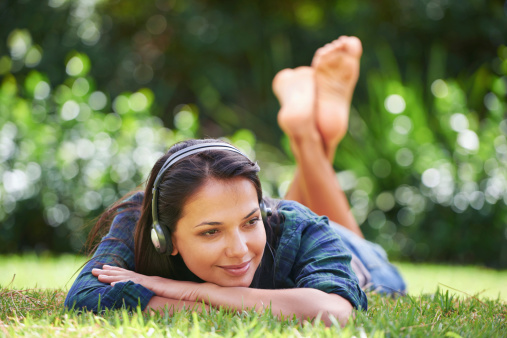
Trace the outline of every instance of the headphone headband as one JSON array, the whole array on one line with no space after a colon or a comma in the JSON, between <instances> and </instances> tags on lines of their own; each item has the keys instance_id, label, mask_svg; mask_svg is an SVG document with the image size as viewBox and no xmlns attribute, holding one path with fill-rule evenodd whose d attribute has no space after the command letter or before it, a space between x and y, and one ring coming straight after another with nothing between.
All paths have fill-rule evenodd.
<instances>
[{"instance_id":1,"label":"headphone headband","mask_svg":"<svg viewBox=\"0 0 507 338\"><path fill-rule=\"evenodd\" d=\"M152 194L152 210L153 222L158 224L158 208L157 204L158 198L158 187L162 177L167 170L173 165L184 158L197 153L203 152L209 150L227 150L235 152L242 155L248 159L250 159L246 155L235 147L229 144L225 143L219 143L216 142L212 143L202 143L187 147L178 151L170 156L164 163L162 167L159 171L153 185Z\"/></svg>"}]
</instances>

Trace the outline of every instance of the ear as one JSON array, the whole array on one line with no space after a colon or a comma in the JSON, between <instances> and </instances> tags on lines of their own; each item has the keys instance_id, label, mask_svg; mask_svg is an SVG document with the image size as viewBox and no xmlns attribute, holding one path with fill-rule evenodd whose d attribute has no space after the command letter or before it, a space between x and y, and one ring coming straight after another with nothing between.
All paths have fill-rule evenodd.
<instances>
[{"instance_id":1,"label":"ear","mask_svg":"<svg viewBox=\"0 0 507 338\"><path fill-rule=\"evenodd\" d=\"M172 256L176 256L179 252L177 246L176 240L174 235L171 235L171 240L173 249L171 253Z\"/></svg>"}]
</instances>

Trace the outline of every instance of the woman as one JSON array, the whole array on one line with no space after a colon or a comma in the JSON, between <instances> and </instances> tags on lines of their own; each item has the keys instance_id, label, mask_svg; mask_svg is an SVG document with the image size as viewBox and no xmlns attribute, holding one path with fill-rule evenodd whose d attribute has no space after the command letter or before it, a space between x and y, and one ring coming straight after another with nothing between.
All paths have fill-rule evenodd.
<instances>
[{"instance_id":1,"label":"woman","mask_svg":"<svg viewBox=\"0 0 507 338\"><path fill-rule=\"evenodd\" d=\"M404 283L394 267L389 264L382 249L364 240L330 164L337 146L345 134L351 97L359 72L361 45L357 38L343 37L317 50L312 66L282 71L274 79L273 88L282 105L278 118L280 126L289 137L298 165L298 171L284 201L263 200L257 165L232 146L216 140L189 140L175 145L154 165L144 193L137 192L104 214L91 233L92 238L109 231L98 246L92 259L83 269L69 292L65 303L67 307L85 308L96 311L100 308L133 307L140 304L143 310L158 309L168 306L173 310L203 302L208 306L238 309L253 308L262 310L269 307L275 315L295 315L300 319L314 318L320 313L327 324L331 323L330 314L345 324L353 308L367 309L367 299L361 287L372 287L385 292L404 291ZM328 218L316 215L305 206L343 225L329 224ZM114 215L112 223L106 221Z\"/></svg>"}]
</instances>

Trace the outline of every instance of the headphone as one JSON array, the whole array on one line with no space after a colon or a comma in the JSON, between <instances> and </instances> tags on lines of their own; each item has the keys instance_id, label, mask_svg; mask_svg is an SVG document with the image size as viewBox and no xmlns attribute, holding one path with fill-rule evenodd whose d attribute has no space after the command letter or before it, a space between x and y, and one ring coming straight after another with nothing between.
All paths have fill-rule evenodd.
<instances>
[{"instance_id":1,"label":"headphone","mask_svg":"<svg viewBox=\"0 0 507 338\"><path fill-rule=\"evenodd\" d=\"M158 215L158 192L161 179L163 175L172 165L186 157L194 154L210 150L225 150L238 153L249 159L245 154L230 144L224 143L203 143L191 146L190 146L178 151L170 156L165 162L155 178L152 191L152 214L153 222L151 232L151 239L155 248L158 253L169 255L173 252L173 247L170 236L170 232L168 228L160 225ZM272 215L271 209L267 207L262 199L259 205L264 224L267 224L267 217Z\"/></svg>"}]
</instances>

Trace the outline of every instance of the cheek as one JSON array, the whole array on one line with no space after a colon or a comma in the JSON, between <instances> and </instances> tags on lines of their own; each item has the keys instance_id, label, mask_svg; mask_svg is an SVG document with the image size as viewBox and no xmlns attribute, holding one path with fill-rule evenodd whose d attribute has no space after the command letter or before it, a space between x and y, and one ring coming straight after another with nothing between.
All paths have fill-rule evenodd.
<instances>
[{"instance_id":1,"label":"cheek","mask_svg":"<svg viewBox=\"0 0 507 338\"><path fill-rule=\"evenodd\" d=\"M220 255L217 250L208 246L203 246L199 245L194 242L179 251L180 255L188 269L194 274L201 279L205 281L213 281L212 275L213 267L219 260ZM207 254L203 254L204 251Z\"/></svg>"},{"instance_id":2,"label":"cheek","mask_svg":"<svg viewBox=\"0 0 507 338\"><path fill-rule=\"evenodd\" d=\"M204 266L209 265L219 258L222 250L220 243L205 243L195 240L191 240L181 244L179 252L185 262L188 266Z\"/></svg>"},{"instance_id":3,"label":"cheek","mask_svg":"<svg viewBox=\"0 0 507 338\"><path fill-rule=\"evenodd\" d=\"M254 243L255 244L251 247L256 251L254 252L261 254L265 251L264 250L266 243L266 233L264 227L261 227L258 232L256 232Z\"/></svg>"}]
</instances>

